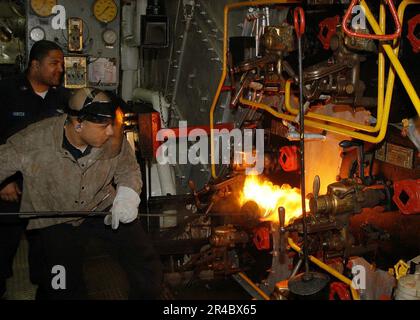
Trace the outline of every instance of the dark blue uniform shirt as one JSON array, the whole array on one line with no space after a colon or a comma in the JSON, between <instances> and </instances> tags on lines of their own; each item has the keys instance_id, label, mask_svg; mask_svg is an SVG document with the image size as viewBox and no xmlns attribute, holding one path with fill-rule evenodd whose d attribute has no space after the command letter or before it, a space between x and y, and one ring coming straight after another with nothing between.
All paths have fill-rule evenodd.
<instances>
[{"instance_id":1,"label":"dark blue uniform shirt","mask_svg":"<svg viewBox=\"0 0 420 320\"><path fill-rule=\"evenodd\" d=\"M68 90L62 87L51 87L44 98L35 93L25 74L22 74L9 79L4 79L0 81L0 144L4 144L7 138L31 124L41 120L58 114L57 109L63 109L66 105L69 94Z\"/></svg>"},{"instance_id":2,"label":"dark blue uniform shirt","mask_svg":"<svg viewBox=\"0 0 420 320\"><path fill-rule=\"evenodd\" d=\"M31 124L52 116L59 115L58 109L63 110L67 103L69 96L69 90L62 87L51 87L44 98L35 93L30 83L25 74L21 74L8 79L2 79L0 82L0 144L4 144L9 137ZM0 184L0 188L9 182L16 179L19 175L16 175Z\"/></svg>"}]
</instances>

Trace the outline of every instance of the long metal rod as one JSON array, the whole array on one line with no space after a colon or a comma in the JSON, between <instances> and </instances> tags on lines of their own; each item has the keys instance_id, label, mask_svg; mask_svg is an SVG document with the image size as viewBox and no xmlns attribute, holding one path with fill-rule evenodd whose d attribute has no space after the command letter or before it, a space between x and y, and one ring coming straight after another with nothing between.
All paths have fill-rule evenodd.
<instances>
[{"instance_id":1,"label":"long metal rod","mask_svg":"<svg viewBox=\"0 0 420 320\"><path fill-rule=\"evenodd\" d=\"M82 216L90 217L105 216L112 213L111 212L93 211L41 211L37 212L0 212L0 216L21 216L26 218L30 218L59 217L84 217Z\"/></svg>"},{"instance_id":2,"label":"long metal rod","mask_svg":"<svg viewBox=\"0 0 420 320\"><path fill-rule=\"evenodd\" d=\"M298 42L298 52L299 74L299 116L300 138L300 157L301 179L301 195L302 217L303 228L304 238L304 248L303 246L305 268L305 272L309 272L307 232L306 209L305 194L306 196L305 179L305 169L304 146L304 115L303 92L303 69L302 62L303 58L302 47L302 39L303 32L300 30L296 30L297 34ZM300 7L295 9L300 9L300 18L304 19L303 15L303 11ZM298 23L297 27L302 28ZM302 21L299 22L302 24ZM296 10L295 13L296 16Z\"/></svg>"},{"instance_id":3,"label":"long metal rod","mask_svg":"<svg viewBox=\"0 0 420 320\"><path fill-rule=\"evenodd\" d=\"M106 216L112 213L109 211L41 211L37 212L36 211L32 212L0 212L0 216L21 216L26 218L63 217L95 217ZM160 217L176 216L185 217L201 217L224 216L247 216L247 214L239 213L234 213L212 212L214 213L205 214L201 213L187 214L169 213L165 214L161 213L139 213L137 217L149 217L147 218Z\"/></svg>"}]
</instances>

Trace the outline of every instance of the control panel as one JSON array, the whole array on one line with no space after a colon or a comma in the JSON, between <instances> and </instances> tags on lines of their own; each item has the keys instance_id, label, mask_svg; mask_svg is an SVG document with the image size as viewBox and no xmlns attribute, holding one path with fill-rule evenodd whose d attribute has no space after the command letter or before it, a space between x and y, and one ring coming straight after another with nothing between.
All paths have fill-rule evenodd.
<instances>
[{"instance_id":1,"label":"control panel","mask_svg":"<svg viewBox=\"0 0 420 320\"><path fill-rule=\"evenodd\" d=\"M34 42L44 39L56 42L63 49L65 56L65 68L64 85L69 88L78 88L86 86L92 86L107 90L116 90L119 84L120 46L120 27L121 5L119 0L28 0L27 5L27 37L26 41L27 49L27 57Z\"/></svg>"}]
</instances>

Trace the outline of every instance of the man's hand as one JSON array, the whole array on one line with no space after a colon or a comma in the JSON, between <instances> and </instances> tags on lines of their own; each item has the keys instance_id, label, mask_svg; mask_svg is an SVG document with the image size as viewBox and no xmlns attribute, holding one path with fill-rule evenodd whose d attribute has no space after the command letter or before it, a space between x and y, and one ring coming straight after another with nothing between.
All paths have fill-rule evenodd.
<instances>
[{"instance_id":1,"label":"man's hand","mask_svg":"<svg viewBox=\"0 0 420 320\"><path fill-rule=\"evenodd\" d=\"M16 182L12 182L8 184L0 190L0 199L4 201L15 202L19 202L20 194L21 196L21 191L18 186Z\"/></svg>"},{"instance_id":2,"label":"man's hand","mask_svg":"<svg viewBox=\"0 0 420 320\"><path fill-rule=\"evenodd\" d=\"M107 225L112 225L112 229L117 229L119 225L119 222L125 223L129 223L133 221L137 218L138 214L138 208L140 201L139 195L135 191L128 187L120 186L118 189L117 194L114 200L113 205L111 210L112 214L105 217L104 222Z\"/></svg>"}]
</instances>

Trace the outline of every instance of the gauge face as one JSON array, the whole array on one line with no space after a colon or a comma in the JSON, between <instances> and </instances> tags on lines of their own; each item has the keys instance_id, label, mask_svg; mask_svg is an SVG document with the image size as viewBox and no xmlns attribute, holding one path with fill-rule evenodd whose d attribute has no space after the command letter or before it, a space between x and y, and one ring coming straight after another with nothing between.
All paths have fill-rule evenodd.
<instances>
[{"instance_id":1,"label":"gauge face","mask_svg":"<svg viewBox=\"0 0 420 320\"><path fill-rule=\"evenodd\" d=\"M114 45L117 40L117 35L115 31L110 29L108 29L104 31L102 35L103 40L106 45Z\"/></svg>"},{"instance_id":2,"label":"gauge face","mask_svg":"<svg viewBox=\"0 0 420 320\"><path fill-rule=\"evenodd\" d=\"M45 37L45 33L43 29L39 27L34 27L30 32L30 36L31 40L35 41L36 42L44 39Z\"/></svg>"},{"instance_id":3,"label":"gauge face","mask_svg":"<svg viewBox=\"0 0 420 320\"><path fill-rule=\"evenodd\" d=\"M53 7L57 4L57 0L31 0L30 3L32 10L39 16L43 17L47 17L51 15Z\"/></svg>"},{"instance_id":4,"label":"gauge face","mask_svg":"<svg viewBox=\"0 0 420 320\"><path fill-rule=\"evenodd\" d=\"M118 11L118 10L117 6L114 0L96 0L93 7L93 13L95 17L95 18L101 22L108 23L112 21L116 18Z\"/></svg>"}]
</instances>

